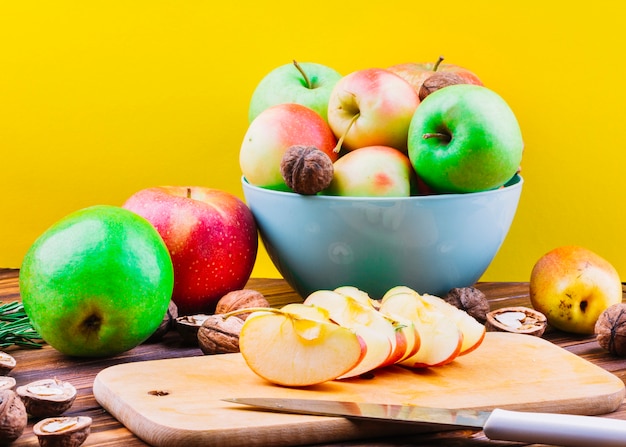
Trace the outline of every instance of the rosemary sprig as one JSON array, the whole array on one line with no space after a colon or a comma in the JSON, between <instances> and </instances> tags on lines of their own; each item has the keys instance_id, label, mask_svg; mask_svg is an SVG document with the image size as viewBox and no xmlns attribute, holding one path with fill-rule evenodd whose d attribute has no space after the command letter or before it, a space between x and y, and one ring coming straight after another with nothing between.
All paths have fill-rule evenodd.
<instances>
[{"instance_id":1,"label":"rosemary sprig","mask_svg":"<svg viewBox=\"0 0 626 447\"><path fill-rule=\"evenodd\" d=\"M40 348L43 346L41 337L33 327L25 311L21 302L13 301L15 302L5 303L0 302L0 348L5 348L13 345L30 348Z\"/></svg>"}]
</instances>

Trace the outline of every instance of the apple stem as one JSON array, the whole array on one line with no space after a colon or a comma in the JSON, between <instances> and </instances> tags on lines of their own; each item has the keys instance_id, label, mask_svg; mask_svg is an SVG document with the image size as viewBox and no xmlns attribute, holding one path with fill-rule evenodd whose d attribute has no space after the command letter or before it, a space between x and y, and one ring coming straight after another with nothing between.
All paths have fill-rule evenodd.
<instances>
[{"instance_id":1,"label":"apple stem","mask_svg":"<svg viewBox=\"0 0 626 447\"><path fill-rule=\"evenodd\" d=\"M449 134L434 132L436 133L425 133L422 137L423 139L436 138L440 139L444 142L446 142L446 143L451 141L451 137Z\"/></svg>"},{"instance_id":2,"label":"apple stem","mask_svg":"<svg viewBox=\"0 0 626 447\"><path fill-rule=\"evenodd\" d=\"M303 76L306 86L308 89L312 89L313 87L306 73L296 60L292 60L294 65L301 74Z\"/></svg>"},{"instance_id":3,"label":"apple stem","mask_svg":"<svg viewBox=\"0 0 626 447\"><path fill-rule=\"evenodd\" d=\"M349 122L345 132L342 134L337 143L337 144L333 150L335 153L339 153L341 149L345 137L349 131L360 115L360 113L356 113Z\"/></svg>"},{"instance_id":4,"label":"apple stem","mask_svg":"<svg viewBox=\"0 0 626 447\"><path fill-rule=\"evenodd\" d=\"M187 190L187 198L191 198L191 188L188 187Z\"/></svg>"},{"instance_id":5,"label":"apple stem","mask_svg":"<svg viewBox=\"0 0 626 447\"><path fill-rule=\"evenodd\" d=\"M435 72L437 71L441 63L443 62L444 58L444 57L440 55L436 63L434 64L433 69L432 71Z\"/></svg>"}]
</instances>

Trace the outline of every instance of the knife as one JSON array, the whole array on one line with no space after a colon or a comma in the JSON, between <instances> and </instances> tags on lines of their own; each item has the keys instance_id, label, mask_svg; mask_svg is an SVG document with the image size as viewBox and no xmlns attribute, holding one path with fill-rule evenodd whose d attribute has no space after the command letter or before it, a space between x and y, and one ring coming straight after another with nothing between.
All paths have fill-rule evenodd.
<instances>
[{"instance_id":1,"label":"knife","mask_svg":"<svg viewBox=\"0 0 626 447\"><path fill-rule=\"evenodd\" d=\"M465 429L483 430L486 437L493 440L548 444L566 447L622 447L626 445L626 421L601 417L516 411L497 409L486 411L463 409L432 408L419 406L307 399L265 398L230 398L223 401L266 409L279 412L350 418L427 425L440 430Z\"/></svg>"}]
</instances>

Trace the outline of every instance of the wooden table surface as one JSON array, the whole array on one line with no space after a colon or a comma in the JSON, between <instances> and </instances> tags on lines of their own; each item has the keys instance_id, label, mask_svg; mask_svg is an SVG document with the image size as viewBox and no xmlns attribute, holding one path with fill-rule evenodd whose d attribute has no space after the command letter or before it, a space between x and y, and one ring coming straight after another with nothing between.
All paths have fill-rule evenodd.
<instances>
[{"instance_id":1,"label":"wooden table surface","mask_svg":"<svg viewBox=\"0 0 626 447\"><path fill-rule=\"evenodd\" d=\"M127 362L203 355L198 347L185 345L176 331L171 331L158 342L143 344L121 355L104 359L74 359L66 357L47 345L41 349L9 348L5 350L17 359L17 365L10 373L17 381L18 386L39 379L56 378L68 381L76 387L78 392L77 399L66 415L87 415L93 419L91 433L83 446L116 446L133 447L146 445L97 404L92 392L93 380L97 373L108 366ZM365 444L361 441L337 443L333 445L348 447L366 445L381 447L404 446L520 446L520 443L491 442L480 432L457 431L398 438L375 439ZM594 337L573 336L549 329L542 337L613 373L622 380L626 382L626 359L611 356L598 345ZM481 283L476 286L487 295L492 309L510 306L530 306L527 283ZM297 295L283 280L251 278L247 286L263 293L274 306L301 301ZM18 271L13 269L0 269L0 302L9 302L19 300ZM30 421L26 431L10 446L39 446L38 441L32 430L33 421ZM626 402L617 411L605 417L626 420Z\"/></svg>"}]
</instances>

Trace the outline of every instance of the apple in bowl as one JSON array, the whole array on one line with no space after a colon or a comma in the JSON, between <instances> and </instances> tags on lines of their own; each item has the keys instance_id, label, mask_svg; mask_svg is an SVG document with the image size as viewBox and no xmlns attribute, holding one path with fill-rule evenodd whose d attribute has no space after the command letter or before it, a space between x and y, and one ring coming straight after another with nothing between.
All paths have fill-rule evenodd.
<instances>
[{"instance_id":1,"label":"apple in bowl","mask_svg":"<svg viewBox=\"0 0 626 447\"><path fill-rule=\"evenodd\" d=\"M255 88L249 104L248 115L249 122L251 122L265 109L281 103L295 103L303 105L317 112L322 118L327 119L328 100L333 87L342 76L335 70L323 64L308 62L299 63L295 60L290 64L286 64L275 68L262 78Z\"/></svg>"}]
</instances>

